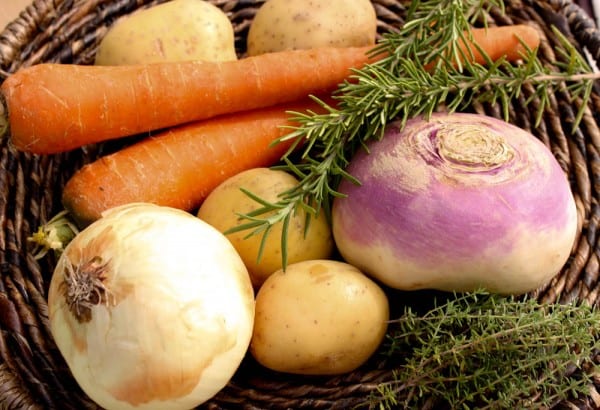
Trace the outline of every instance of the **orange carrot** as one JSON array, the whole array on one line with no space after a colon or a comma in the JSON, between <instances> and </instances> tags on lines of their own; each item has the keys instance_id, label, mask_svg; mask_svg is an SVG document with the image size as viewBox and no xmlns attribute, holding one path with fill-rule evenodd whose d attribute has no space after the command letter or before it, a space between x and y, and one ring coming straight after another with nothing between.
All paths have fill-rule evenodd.
<instances>
[{"instance_id":1,"label":"orange carrot","mask_svg":"<svg viewBox=\"0 0 600 410\"><path fill-rule=\"evenodd\" d=\"M59 64L41 64L20 70L7 78L0 88L5 101L13 146L20 150L41 154L62 152L88 144L164 128L223 114L249 110L301 99L310 94L330 92L350 74L350 68L360 67L370 60L366 54L369 47L357 48L327 48L278 52L226 62L182 62L129 66L90 66Z\"/></svg>"},{"instance_id":2,"label":"orange carrot","mask_svg":"<svg viewBox=\"0 0 600 410\"><path fill-rule=\"evenodd\" d=\"M20 70L5 80L0 89L5 101L12 142L17 149L40 154L48 154L66 151L88 144L159 129L230 113L265 107L302 98L309 94L318 94L332 90L348 76L351 68L359 68L369 61L367 54L370 47L353 48L326 48L277 52L226 62L182 62L132 66L86 66L59 64L41 64ZM523 25L473 29L474 40L494 61L504 55L510 62L519 59L524 50L519 41L519 37L533 49L539 44L539 35L533 28ZM476 47L471 47L476 62L485 63Z\"/></svg>"},{"instance_id":3,"label":"orange carrot","mask_svg":"<svg viewBox=\"0 0 600 410\"><path fill-rule=\"evenodd\" d=\"M322 107L315 102L307 100L234 114L229 114L210 119L182 125L162 132L84 166L69 179L63 191L63 204L77 222L83 226L99 218L102 211L115 206L132 202L149 202L190 211L198 207L205 197L222 181L246 169L274 165L291 145L287 142L271 143L291 131L283 127L292 124L286 110L300 112L310 109L316 112L322 112Z\"/></svg>"},{"instance_id":4,"label":"orange carrot","mask_svg":"<svg viewBox=\"0 0 600 410\"><path fill-rule=\"evenodd\" d=\"M532 27L522 24L517 25L503 26L497 26L485 28L475 28L471 30L472 36L472 44L465 45L461 42L461 47L467 56L472 53L472 61L482 64L486 63L485 59L482 55L478 48L482 49L492 61L496 61L503 57L510 62L514 62L523 58L526 52L526 48L520 43L522 42L530 49L534 49L538 47L540 43L540 37L538 31Z\"/></svg>"},{"instance_id":5,"label":"orange carrot","mask_svg":"<svg viewBox=\"0 0 600 410\"><path fill-rule=\"evenodd\" d=\"M456 65L457 61L456 57L462 62L468 61L486 66L488 57L491 61L496 61L504 57L508 62L515 62L522 59L526 56L527 48L534 50L539 46L541 40L538 32L532 27L522 24L519 25L499 26L492 26L485 28L472 28L469 34L465 33L464 41L460 40L458 41L459 48L458 55L447 55L452 64ZM436 59L425 66L428 70L433 69L436 63ZM484 51L487 56L485 58L480 50Z\"/></svg>"}]
</instances>

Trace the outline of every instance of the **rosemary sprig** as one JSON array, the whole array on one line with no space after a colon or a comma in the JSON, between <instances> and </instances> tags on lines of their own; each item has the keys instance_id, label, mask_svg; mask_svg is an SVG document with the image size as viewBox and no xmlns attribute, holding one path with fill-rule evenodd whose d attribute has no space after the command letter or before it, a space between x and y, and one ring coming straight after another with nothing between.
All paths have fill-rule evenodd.
<instances>
[{"instance_id":1,"label":"rosemary sprig","mask_svg":"<svg viewBox=\"0 0 600 410\"><path fill-rule=\"evenodd\" d=\"M562 48L558 51L563 62L557 63L555 69L544 67L537 57L536 50L529 50L523 64L513 65L502 59L495 61L488 60L486 65L471 63L459 46L468 35L470 27L477 21L484 21L489 7L504 8L502 0L412 0L407 15L407 21L399 31L385 34L372 54L383 56L379 61L354 71L351 81L341 84L335 95L338 105L334 107L321 103L327 110L324 114L308 113L291 113L293 119L298 125L280 140L292 140L292 146L279 167L296 175L301 182L295 187L280 193L278 202L272 203L260 201L261 208L250 214L239 215L249 221L225 232L249 231L248 236L262 234L261 255L266 238L274 224L282 223L287 224L296 210L302 208L307 210L307 226L312 216L324 211L329 217L332 199L342 195L336 190L342 178L360 184L344 170L355 152L366 147L367 141L382 138L386 124L393 120L405 121L419 115L429 116L442 105L450 112L468 108L473 102L499 104L507 120L511 101L520 96L525 85L532 85L534 90L526 102L536 101L538 124L549 103L548 95L568 83L567 88L573 97L583 99L574 128L580 120L598 74L593 72L585 60L569 42L555 30L562 43ZM283 234L281 240L283 266L287 266L287 236ZM456 65L451 61L464 61ZM302 147L298 155L295 149Z\"/></svg>"},{"instance_id":2,"label":"rosemary sprig","mask_svg":"<svg viewBox=\"0 0 600 410\"><path fill-rule=\"evenodd\" d=\"M385 409L398 408L476 408L480 409L515 408L539 409L552 407L563 400L589 394L589 385L596 366L591 359L600 345L595 324L600 318L600 311L588 305L561 304L543 305L532 299L519 299L477 292L455 297L420 316L408 307L401 318L391 323L383 353L400 362L395 368L393 380L379 385L376 391L364 402L365 407Z\"/></svg>"}]
</instances>

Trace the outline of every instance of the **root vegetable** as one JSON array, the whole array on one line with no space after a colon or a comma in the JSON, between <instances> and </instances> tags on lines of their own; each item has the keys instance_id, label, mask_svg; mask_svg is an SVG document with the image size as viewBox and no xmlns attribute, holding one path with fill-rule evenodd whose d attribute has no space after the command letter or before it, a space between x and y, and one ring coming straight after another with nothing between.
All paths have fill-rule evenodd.
<instances>
[{"instance_id":1,"label":"root vegetable","mask_svg":"<svg viewBox=\"0 0 600 410\"><path fill-rule=\"evenodd\" d=\"M263 206L244 193L243 188L266 201L277 202L279 194L293 188L298 184L298 180L292 175L283 171L264 168L254 168L239 173L227 179L213 190L202 204L198 212L198 216L222 232L248 222L238 216L242 214L247 214ZM294 263L309 259L326 259L333 253L333 240L329 223L321 211L319 217L312 217L307 230L306 211L298 209L291 219L287 229L287 263ZM260 254L262 235L247 236L247 232L227 233L227 237L232 243L242 258L248 269L254 286L259 289L267 277L282 267L282 248L281 239L283 222L273 227L266 240Z\"/></svg>"},{"instance_id":2,"label":"root vegetable","mask_svg":"<svg viewBox=\"0 0 600 410\"><path fill-rule=\"evenodd\" d=\"M234 43L234 29L227 15L218 7L204 0L171 0L125 16L116 22L101 40L95 58L95 65L121 65L195 60L208 61L231 61L237 59Z\"/></svg>"},{"instance_id":3,"label":"root vegetable","mask_svg":"<svg viewBox=\"0 0 600 410\"><path fill-rule=\"evenodd\" d=\"M0 90L4 98L5 110L0 109L0 114L7 112L11 142L17 149L38 154L51 154L70 150L85 145L174 126L203 119L300 100L311 94L322 95L330 92L351 75L351 68L359 68L372 59L367 54L371 47L351 48L346 47L288 51L223 62L190 61L120 66L91 66L60 64L40 64L22 69L11 75L2 83Z\"/></svg>"},{"instance_id":4,"label":"root vegetable","mask_svg":"<svg viewBox=\"0 0 600 410\"><path fill-rule=\"evenodd\" d=\"M377 61L382 56L370 56L373 46L359 47L322 47L314 49L274 52L233 61L219 62L192 61L120 66L88 66L61 64L40 64L24 68L9 76L1 85L2 103L0 125L7 124L11 141L16 149L39 154L51 154L67 151L89 144L174 126L215 116L265 107L306 98L309 94L322 95L335 90L343 81L348 80L352 70ZM528 47L535 48L541 39L533 28L522 25L473 30L473 41L485 50L492 61L504 56L509 61L522 58L525 49L518 39L523 39ZM463 47L474 52L472 56L467 52L461 58L471 58L482 65L488 62L469 44Z\"/></svg>"},{"instance_id":5,"label":"root vegetable","mask_svg":"<svg viewBox=\"0 0 600 410\"><path fill-rule=\"evenodd\" d=\"M272 143L288 132L286 126L294 125L287 111L304 112L309 109L318 112L323 108L313 100L307 100L199 121L171 128L107 156L102 157L78 170L68 181L62 193L62 203L78 224L84 226L99 218L103 212L110 208L132 202L148 202L194 212L212 190L228 178L246 169L269 166L277 162L290 147L290 142Z\"/></svg>"},{"instance_id":6,"label":"root vegetable","mask_svg":"<svg viewBox=\"0 0 600 410\"><path fill-rule=\"evenodd\" d=\"M459 49L456 56L447 55L446 57L455 63L469 61L484 65L488 63L488 58L493 62L503 58L510 62L516 62L523 59L528 49L534 50L539 46L541 39L537 30L530 26L523 24L514 24L516 25L498 26L494 26L483 28L473 28L467 36L462 40L458 41ZM435 61L426 66L429 69L433 69ZM485 51L485 57L482 53L481 50Z\"/></svg>"},{"instance_id":7,"label":"root vegetable","mask_svg":"<svg viewBox=\"0 0 600 410\"><path fill-rule=\"evenodd\" d=\"M268 0L258 10L250 26L247 39L248 55L255 55L285 50L324 47L357 47L371 45L375 43L377 28L377 18L372 2L368 0L334 0L322 1L300 0Z\"/></svg>"},{"instance_id":8,"label":"root vegetable","mask_svg":"<svg viewBox=\"0 0 600 410\"><path fill-rule=\"evenodd\" d=\"M228 383L246 354L251 337L254 315L254 295L247 271L234 249L223 235L191 214L170 208L147 204L132 204L110 210L98 221L79 233L69 244L59 259L50 284L48 301L51 332L74 377L87 395L101 406L113 410L184 410L193 408L209 399Z\"/></svg>"},{"instance_id":9,"label":"root vegetable","mask_svg":"<svg viewBox=\"0 0 600 410\"><path fill-rule=\"evenodd\" d=\"M390 286L406 290L429 288L452 291L469 291L483 288L505 294L519 294L534 290L551 279L567 262L576 235L577 217L574 199L566 176L549 149L533 136L520 128L490 117L473 114L434 114L430 120L418 119L409 120L402 131L398 123L390 124L382 141L369 144L370 154L359 152L352 160L347 170L362 183L356 186L344 180L338 189L348 197L335 199L332 211L334 239L344 259Z\"/></svg>"},{"instance_id":10,"label":"root vegetable","mask_svg":"<svg viewBox=\"0 0 600 410\"><path fill-rule=\"evenodd\" d=\"M330 260L310 260L289 265L284 273L281 269L269 277L257 293L255 325L250 350L255 359L264 366L277 371L309 375L330 375L350 372L366 362L379 346L385 335L389 318L389 306L386 294L378 285L353 266L342 262Z\"/></svg>"}]
</instances>

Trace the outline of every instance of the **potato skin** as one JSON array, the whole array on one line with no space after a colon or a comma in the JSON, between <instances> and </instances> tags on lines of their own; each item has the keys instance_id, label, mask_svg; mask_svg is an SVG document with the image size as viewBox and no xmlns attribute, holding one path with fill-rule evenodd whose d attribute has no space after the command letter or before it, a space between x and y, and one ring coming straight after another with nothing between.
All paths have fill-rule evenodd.
<instances>
[{"instance_id":1,"label":"potato skin","mask_svg":"<svg viewBox=\"0 0 600 410\"><path fill-rule=\"evenodd\" d=\"M248 221L239 218L238 214L245 214L262 206L239 189L243 188L270 202L276 202L280 193L297 185L298 181L294 176L283 171L266 168L254 168L242 172L228 179L212 191L202 204L197 216L223 232ZM293 216L288 228L288 264L310 259L328 258L333 252L334 245L331 228L323 213L317 218L311 218L310 225L305 238L305 212L301 210ZM246 238L248 231L244 231L227 235L247 266L254 287L259 288L268 276L282 267L281 243L282 223L274 226L267 238L261 259L257 263L257 258L262 238L261 234Z\"/></svg>"},{"instance_id":2,"label":"potato skin","mask_svg":"<svg viewBox=\"0 0 600 410\"><path fill-rule=\"evenodd\" d=\"M194 60L211 61L229 61L237 59L234 42L234 32L231 22L221 9L204 0L172 0L123 17L110 28L100 44L96 54L95 65L120 65Z\"/></svg>"},{"instance_id":3,"label":"potato skin","mask_svg":"<svg viewBox=\"0 0 600 410\"><path fill-rule=\"evenodd\" d=\"M310 375L335 375L352 371L367 361L381 343L385 335L389 318L389 303L384 291L374 282L356 268L346 263L332 260L311 260L289 265L284 273L282 269L270 276L257 293L255 323L250 349L252 356L262 365L273 370L288 373Z\"/></svg>"},{"instance_id":4,"label":"potato skin","mask_svg":"<svg viewBox=\"0 0 600 410\"><path fill-rule=\"evenodd\" d=\"M267 0L257 12L250 26L247 38L247 50L249 55L254 55L290 49L301 49L323 47L331 47L364 46L376 43L377 19L371 0Z\"/></svg>"}]
</instances>

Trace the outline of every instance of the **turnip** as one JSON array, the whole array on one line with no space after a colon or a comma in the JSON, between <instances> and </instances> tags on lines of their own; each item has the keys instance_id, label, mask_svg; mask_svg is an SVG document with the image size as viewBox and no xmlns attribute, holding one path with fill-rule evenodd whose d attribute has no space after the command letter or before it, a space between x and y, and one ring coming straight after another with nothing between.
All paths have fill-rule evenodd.
<instances>
[{"instance_id":1,"label":"turnip","mask_svg":"<svg viewBox=\"0 0 600 410\"><path fill-rule=\"evenodd\" d=\"M334 240L345 260L392 287L405 290L432 289L451 291L468 291L481 288L504 294L521 294L536 289L557 274L567 261L576 235L577 219L575 202L565 174L548 148L528 132L498 119L476 114L451 114L437 113L428 120L417 118L408 121L403 129L399 122L389 124L383 139L369 144L369 153L363 150L355 155L347 169L361 184L342 181L338 189L346 196L334 201L332 212Z\"/></svg>"}]
</instances>

